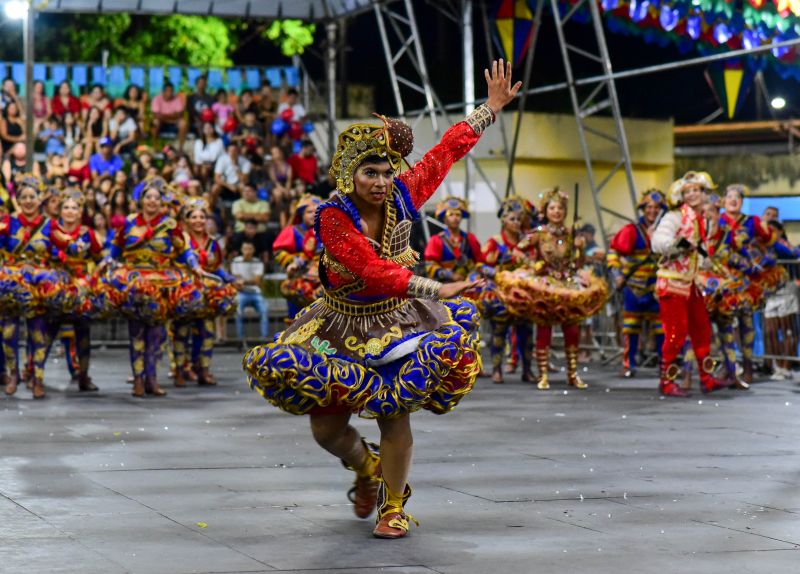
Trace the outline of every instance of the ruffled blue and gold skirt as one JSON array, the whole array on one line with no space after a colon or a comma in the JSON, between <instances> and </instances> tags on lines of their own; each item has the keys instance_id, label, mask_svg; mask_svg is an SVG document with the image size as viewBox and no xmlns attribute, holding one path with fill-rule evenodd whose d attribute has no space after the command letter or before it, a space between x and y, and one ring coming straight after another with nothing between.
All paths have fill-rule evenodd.
<instances>
[{"instance_id":1,"label":"ruffled blue and gold skirt","mask_svg":"<svg viewBox=\"0 0 800 574\"><path fill-rule=\"evenodd\" d=\"M306 414L350 411L366 418L394 418L422 409L441 414L451 411L465 395L470 392L481 369L479 346L479 316L473 303L460 298L438 302L416 299L394 299L359 305L323 297L302 311L288 329L276 335L275 342L255 347L244 356L243 363L250 386L272 404L291 414Z\"/></svg>"}]
</instances>

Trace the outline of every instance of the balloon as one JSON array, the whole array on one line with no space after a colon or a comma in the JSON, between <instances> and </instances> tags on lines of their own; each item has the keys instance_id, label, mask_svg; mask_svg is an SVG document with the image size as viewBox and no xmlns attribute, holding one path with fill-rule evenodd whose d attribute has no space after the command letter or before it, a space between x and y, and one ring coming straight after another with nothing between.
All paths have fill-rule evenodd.
<instances>
[{"instance_id":1,"label":"balloon","mask_svg":"<svg viewBox=\"0 0 800 574\"><path fill-rule=\"evenodd\" d=\"M301 152L302 147L302 143L298 140L297 140L293 142L293 152L297 154Z\"/></svg>"},{"instance_id":2,"label":"balloon","mask_svg":"<svg viewBox=\"0 0 800 574\"><path fill-rule=\"evenodd\" d=\"M700 37L701 31L701 19L699 15L693 14L688 17L686 26L687 32L692 39L696 40Z\"/></svg>"},{"instance_id":3,"label":"balloon","mask_svg":"<svg viewBox=\"0 0 800 574\"><path fill-rule=\"evenodd\" d=\"M281 119L282 119L287 122L289 122L293 119L294 115L293 109L289 108L285 108L280 114Z\"/></svg>"},{"instance_id":4,"label":"balloon","mask_svg":"<svg viewBox=\"0 0 800 574\"><path fill-rule=\"evenodd\" d=\"M677 26L679 19L679 14L677 9L674 9L667 5L662 5L659 18L661 26L666 31L672 31Z\"/></svg>"},{"instance_id":5,"label":"balloon","mask_svg":"<svg viewBox=\"0 0 800 574\"><path fill-rule=\"evenodd\" d=\"M215 118L214 111L209 108L204 108L200 114L200 118L202 122L214 122Z\"/></svg>"},{"instance_id":6,"label":"balloon","mask_svg":"<svg viewBox=\"0 0 800 574\"><path fill-rule=\"evenodd\" d=\"M256 146L257 145L257 141L255 137L253 136L247 136L245 139L245 144L246 146L251 148Z\"/></svg>"},{"instance_id":7,"label":"balloon","mask_svg":"<svg viewBox=\"0 0 800 574\"><path fill-rule=\"evenodd\" d=\"M301 139L304 133L303 128L299 122L294 121L289 124L289 135L292 140L297 140Z\"/></svg>"},{"instance_id":8,"label":"balloon","mask_svg":"<svg viewBox=\"0 0 800 574\"><path fill-rule=\"evenodd\" d=\"M314 131L314 126L313 122L309 121L308 121L303 124L303 131L307 134L308 134Z\"/></svg>"},{"instance_id":9,"label":"balloon","mask_svg":"<svg viewBox=\"0 0 800 574\"><path fill-rule=\"evenodd\" d=\"M280 118L276 118L272 123L271 128L272 133L279 136L283 134L288 128L287 122Z\"/></svg>"},{"instance_id":10,"label":"balloon","mask_svg":"<svg viewBox=\"0 0 800 574\"><path fill-rule=\"evenodd\" d=\"M631 19L635 22L640 22L646 18L648 12L649 2L648 0L633 0L630 5L629 10L629 14Z\"/></svg>"},{"instance_id":11,"label":"balloon","mask_svg":"<svg viewBox=\"0 0 800 574\"><path fill-rule=\"evenodd\" d=\"M718 43L722 45L727 43L731 39L732 35L728 27L725 23L721 22L715 26L714 31L714 38Z\"/></svg>"},{"instance_id":12,"label":"balloon","mask_svg":"<svg viewBox=\"0 0 800 574\"><path fill-rule=\"evenodd\" d=\"M223 126L223 132L227 133L231 133L235 131L237 127L237 123L236 119L231 115L225 122Z\"/></svg>"}]
</instances>

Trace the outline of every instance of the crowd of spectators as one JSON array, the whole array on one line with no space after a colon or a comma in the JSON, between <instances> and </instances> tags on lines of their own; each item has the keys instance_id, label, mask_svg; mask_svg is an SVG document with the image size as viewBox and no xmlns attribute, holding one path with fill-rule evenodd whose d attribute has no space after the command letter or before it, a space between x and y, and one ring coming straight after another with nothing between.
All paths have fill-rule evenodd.
<instances>
[{"instance_id":1,"label":"crowd of spectators","mask_svg":"<svg viewBox=\"0 0 800 574\"><path fill-rule=\"evenodd\" d=\"M206 76L198 77L190 93L178 92L169 81L151 100L139 86L130 85L119 99L109 98L102 85L93 85L85 94L76 94L66 80L56 87L53 97L48 97L43 82L35 82L32 107L35 149L33 172L43 178L54 194L68 186L81 186L87 198L83 222L105 234L119 226L134 209L133 192L137 184L150 175L160 175L191 196L205 196L214 215L209 220L209 232L220 239L230 260L243 254L242 245L248 243L267 272L272 270L271 247L275 235L291 221L290 209L294 200L307 191L326 198L332 189L308 135L312 128L296 89L275 89L265 80L256 94L248 88L237 94L221 89L214 94L208 93ZM0 100L0 150L2 154L0 182L7 193L13 212L15 181L25 170L25 106L12 79L4 80Z\"/></svg>"}]
</instances>

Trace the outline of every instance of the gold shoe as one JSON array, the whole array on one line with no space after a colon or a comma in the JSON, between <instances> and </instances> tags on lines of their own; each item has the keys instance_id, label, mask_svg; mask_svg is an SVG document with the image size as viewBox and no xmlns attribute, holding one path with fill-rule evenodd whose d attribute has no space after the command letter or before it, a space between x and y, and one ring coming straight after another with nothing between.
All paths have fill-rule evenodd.
<instances>
[{"instance_id":1,"label":"gold shoe","mask_svg":"<svg viewBox=\"0 0 800 574\"><path fill-rule=\"evenodd\" d=\"M573 346L565 347L565 353L567 365L567 381L569 385L581 390L585 389L589 386L581 380L577 373L578 355L578 348Z\"/></svg>"}]
</instances>

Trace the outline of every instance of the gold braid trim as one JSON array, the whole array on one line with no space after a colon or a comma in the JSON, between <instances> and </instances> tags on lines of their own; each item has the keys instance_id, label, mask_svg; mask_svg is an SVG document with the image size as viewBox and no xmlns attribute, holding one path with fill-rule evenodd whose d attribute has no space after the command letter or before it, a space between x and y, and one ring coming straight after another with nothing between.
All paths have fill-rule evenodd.
<instances>
[{"instance_id":1,"label":"gold braid trim","mask_svg":"<svg viewBox=\"0 0 800 574\"><path fill-rule=\"evenodd\" d=\"M433 300L439 300L439 290L443 284L434 280L415 275L409 280L407 293L410 298L417 298Z\"/></svg>"},{"instance_id":2,"label":"gold braid trim","mask_svg":"<svg viewBox=\"0 0 800 574\"><path fill-rule=\"evenodd\" d=\"M382 314L390 312L400 308L406 304L409 300L400 298L391 298L372 303L359 303L334 296L331 292L325 292L323 296L323 300L326 306L339 313L350 316L369 316Z\"/></svg>"},{"instance_id":3,"label":"gold braid trim","mask_svg":"<svg viewBox=\"0 0 800 574\"><path fill-rule=\"evenodd\" d=\"M474 111L467 116L464 121L474 130L477 135L482 134L495 120L495 113L485 104L481 104L480 106L476 107Z\"/></svg>"}]
</instances>

